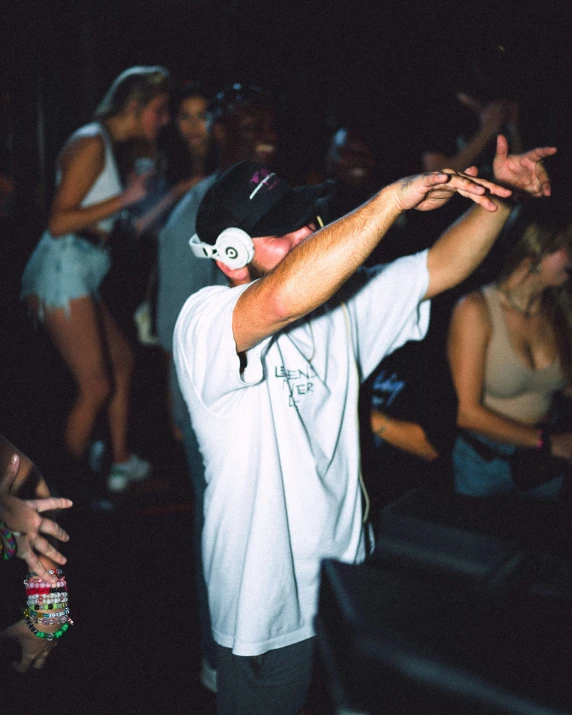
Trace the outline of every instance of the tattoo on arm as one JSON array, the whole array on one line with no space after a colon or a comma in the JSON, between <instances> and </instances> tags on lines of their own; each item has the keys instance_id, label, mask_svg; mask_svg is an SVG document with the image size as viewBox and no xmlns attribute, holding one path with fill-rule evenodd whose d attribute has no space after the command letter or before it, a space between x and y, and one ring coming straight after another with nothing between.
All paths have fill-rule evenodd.
<instances>
[{"instance_id":1,"label":"tattoo on arm","mask_svg":"<svg viewBox=\"0 0 572 715\"><path fill-rule=\"evenodd\" d=\"M412 176L408 177L402 178L400 182L403 188L406 189L412 185L416 177Z\"/></svg>"}]
</instances>

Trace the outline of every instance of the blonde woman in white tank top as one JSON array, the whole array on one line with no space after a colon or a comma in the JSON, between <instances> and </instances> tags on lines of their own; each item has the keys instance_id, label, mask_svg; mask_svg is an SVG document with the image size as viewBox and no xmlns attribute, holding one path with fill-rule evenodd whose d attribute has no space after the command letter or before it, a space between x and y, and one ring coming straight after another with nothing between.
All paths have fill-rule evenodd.
<instances>
[{"instance_id":1,"label":"blonde woman in white tank top","mask_svg":"<svg viewBox=\"0 0 572 715\"><path fill-rule=\"evenodd\" d=\"M168 120L169 73L162 67L134 67L125 71L114 81L95 113L95 121L74 133L66 143L58 159L57 186L48 226L26 267L23 277L22 297L44 324L55 346L68 366L77 383L77 394L66 422L64 444L71 457L79 460L84 456L97 416L106 407L110 433L113 464L108 480L109 489L121 491L133 480L145 478L151 468L147 462L129 452L127 444L128 401L133 363L132 350L98 295L98 289L109 268L109 257L104 247L118 213L145 196L147 174L131 177L125 188L121 185L112 149L113 144L140 137L153 142L159 130ZM106 369L99 326L100 320L110 355L113 387Z\"/></svg>"},{"instance_id":2,"label":"blonde woman in white tank top","mask_svg":"<svg viewBox=\"0 0 572 715\"><path fill-rule=\"evenodd\" d=\"M572 231L569 225L537 219L529 222L507 257L504 270L497 282L464 297L453 312L448 341L449 361L459 401L458 424L462 431L453 452L456 491L462 493L483 496L514 491L508 459L518 448L541 449L572 463L572 433L549 434L544 428L550 421L553 397L559 390L570 396L572 348L572 324L570 274L572 267ZM560 487L554 480L535 489L531 495L540 498L557 498Z\"/></svg>"}]
</instances>

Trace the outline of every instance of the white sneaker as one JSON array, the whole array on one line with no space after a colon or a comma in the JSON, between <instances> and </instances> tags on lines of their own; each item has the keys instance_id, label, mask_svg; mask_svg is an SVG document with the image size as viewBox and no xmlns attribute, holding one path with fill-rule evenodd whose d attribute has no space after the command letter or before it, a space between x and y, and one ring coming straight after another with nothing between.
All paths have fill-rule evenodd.
<instances>
[{"instance_id":1,"label":"white sneaker","mask_svg":"<svg viewBox=\"0 0 572 715\"><path fill-rule=\"evenodd\" d=\"M144 345L157 345L159 341L157 336L152 333L152 310L150 305L146 300L139 305L133 316L133 317L137 327L139 342Z\"/></svg>"},{"instance_id":2,"label":"white sneaker","mask_svg":"<svg viewBox=\"0 0 572 715\"><path fill-rule=\"evenodd\" d=\"M203 686L211 692L215 694L217 693L217 671L209 665L208 661L203 657L201 661L200 681Z\"/></svg>"},{"instance_id":3,"label":"white sneaker","mask_svg":"<svg viewBox=\"0 0 572 715\"><path fill-rule=\"evenodd\" d=\"M126 490L131 482L140 482L146 479L149 475L151 471L151 464L139 456L132 454L126 462L112 464L107 481L107 486L110 492L121 492Z\"/></svg>"}]
</instances>

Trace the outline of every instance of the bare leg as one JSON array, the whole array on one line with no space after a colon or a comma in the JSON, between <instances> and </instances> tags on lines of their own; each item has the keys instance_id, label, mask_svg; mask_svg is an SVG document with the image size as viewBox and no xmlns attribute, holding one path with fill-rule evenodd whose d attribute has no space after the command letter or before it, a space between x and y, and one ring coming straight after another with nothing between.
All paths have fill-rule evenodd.
<instances>
[{"instance_id":1,"label":"bare leg","mask_svg":"<svg viewBox=\"0 0 572 715\"><path fill-rule=\"evenodd\" d=\"M70 301L68 314L63 308L45 308L45 324L53 342L71 371L77 383L78 391L75 401L68 416L64 436L65 443L70 453L78 458L83 457L97 417L109 397L110 387L105 368L95 306L93 300L87 296Z\"/></svg>"},{"instance_id":2,"label":"bare leg","mask_svg":"<svg viewBox=\"0 0 572 715\"><path fill-rule=\"evenodd\" d=\"M130 387L134 361L133 352L128 342L113 319L105 305L100 303L112 367L115 389L107 410L113 458L113 462L124 462L129 458L130 454L127 448L127 436Z\"/></svg>"}]
</instances>

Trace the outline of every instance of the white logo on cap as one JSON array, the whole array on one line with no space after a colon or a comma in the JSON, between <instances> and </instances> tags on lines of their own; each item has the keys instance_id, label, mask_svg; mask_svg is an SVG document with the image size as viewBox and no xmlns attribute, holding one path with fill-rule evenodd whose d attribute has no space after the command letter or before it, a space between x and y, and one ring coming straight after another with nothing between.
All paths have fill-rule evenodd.
<instances>
[{"instance_id":1,"label":"white logo on cap","mask_svg":"<svg viewBox=\"0 0 572 715\"><path fill-rule=\"evenodd\" d=\"M270 179L276 175L273 171L267 175L258 185L250 195L249 198L251 201L257 193ZM258 180L258 172L251 178L251 183L256 183ZM272 188L271 186L266 188Z\"/></svg>"}]
</instances>

